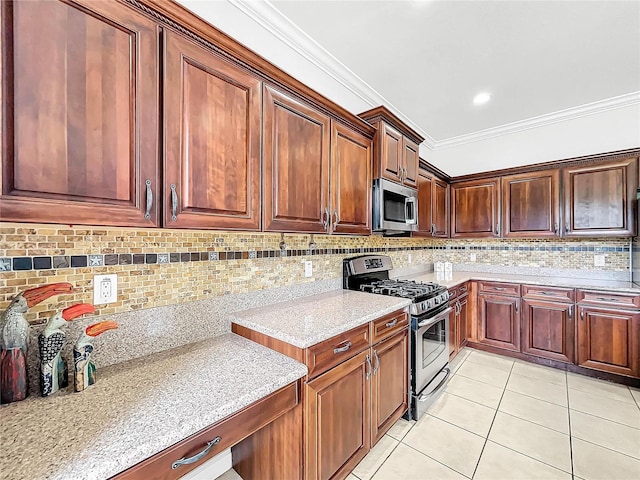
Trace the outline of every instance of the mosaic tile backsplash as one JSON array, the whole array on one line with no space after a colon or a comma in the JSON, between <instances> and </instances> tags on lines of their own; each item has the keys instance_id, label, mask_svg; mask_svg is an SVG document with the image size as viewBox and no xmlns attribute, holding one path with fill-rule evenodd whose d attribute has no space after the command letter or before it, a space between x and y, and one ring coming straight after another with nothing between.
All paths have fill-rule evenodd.
<instances>
[{"instance_id":1,"label":"mosaic tile backsplash","mask_svg":"<svg viewBox=\"0 0 640 480\"><path fill-rule=\"evenodd\" d=\"M30 287L48 283L66 281L76 286L75 294L52 299L30 310L26 317L33 323L43 323L53 311L76 302L92 302L93 276L97 274L118 273L118 302L96 307L96 314L102 315L206 299L225 294L246 292L340 277L343 258L362 253L378 252L390 255L395 267L446 260L459 264L473 263L491 265L542 267L593 270L593 254L598 252L606 255L606 266L599 269L611 272L628 272L630 252L628 239L553 240L459 240L338 236L298 234L286 234L281 249L281 234L155 229L132 229L109 227L80 227L7 223L0 225L0 309L4 309L15 294ZM302 261L313 260L313 277L305 279Z\"/></svg>"}]
</instances>

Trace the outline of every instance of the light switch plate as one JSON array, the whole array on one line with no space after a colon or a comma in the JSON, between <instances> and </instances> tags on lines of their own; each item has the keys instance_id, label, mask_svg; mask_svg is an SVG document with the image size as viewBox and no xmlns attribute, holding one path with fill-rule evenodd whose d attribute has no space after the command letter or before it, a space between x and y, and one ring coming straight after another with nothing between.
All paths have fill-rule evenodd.
<instances>
[{"instance_id":1,"label":"light switch plate","mask_svg":"<svg viewBox=\"0 0 640 480\"><path fill-rule=\"evenodd\" d=\"M594 266L598 266L601 267L605 266L605 255L601 254L598 254L594 255Z\"/></svg>"},{"instance_id":2,"label":"light switch plate","mask_svg":"<svg viewBox=\"0 0 640 480\"><path fill-rule=\"evenodd\" d=\"M112 303L117 302L117 274L112 274L108 275L94 275L94 299L93 304L96 305Z\"/></svg>"},{"instance_id":3,"label":"light switch plate","mask_svg":"<svg viewBox=\"0 0 640 480\"><path fill-rule=\"evenodd\" d=\"M408 264L412 264L412 254L408 254Z\"/></svg>"},{"instance_id":4,"label":"light switch plate","mask_svg":"<svg viewBox=\"0 0 640 480\"><path fill-rule=\"evenodd\" d=\"M304 261L304 272L305 278L313 277L312 276L313 274L313 270L312 261Z\"/></svg>"}]
</instances>

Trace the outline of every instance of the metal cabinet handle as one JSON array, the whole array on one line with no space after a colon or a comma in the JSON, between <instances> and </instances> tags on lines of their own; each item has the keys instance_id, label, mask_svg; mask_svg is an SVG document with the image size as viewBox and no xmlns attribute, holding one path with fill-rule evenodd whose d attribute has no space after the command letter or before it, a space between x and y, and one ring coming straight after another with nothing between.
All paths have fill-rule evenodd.
<instances>
[{"instance_id":1,"label":"metal cabinet handle","mask_svg":"<svg viewBox=\"0 0 640 480\"><path fill-rule=\"evenodd\" d=\"M580 309L580 319L583 320L584 320L584 309Z\"/></svg>"},{"instance_id":2,"label":"metal cabinet handle","mask_svg":"<svg viewBox=\"0 0 640 480\"><path fill-rule=\"evenodd\" d=\"M385 324L385 325L387 328L391 328L397 325L398 321L398 319L397 318L392 321Z\"/></svg>"},{"instance_id":3,"label":"metal cabinet handle","mask_svg":"<svg viewBox=\"0 0 640 480\"><path fill-rule=\"evenodd\" d=\"M566 232L570 232L571 231L570 226L569 222L568 224L567 222L565 225L565 230Z\"/></svg>"},{"instance_id":4,"label":"metal cabinet handle","mask_svg":"<svg viewBox=\"0 0 640 480\"><path fill-rule=\"evenodd\" d=\"M431 235L434 236L435 236L437 228L435 224L436 223L432 223L431 228Z\"/></svg>"},{"instance_id":5,"label":"metal cabinet handle","mask_svg":"<svg viewBox=\"0 0 640 480\"><path fill-rule=\"evenodd\" d=\"M153 199L153 195L151 187L152 183L150 179L145 180L146 190L146 206L144 218L147 220L151 220L151 214L150 214L152 206Z\"/></svg>"},{"instance_id":6,"label":"metal cabinet handle","mask_svg":"<svg viewBox=\"0 0 640 480\"><path fill-rule=\"evenodd\" d=\"M380 367L380 360L376 350L373 351L373 352L375 360L375 365L373 369L373 375L377 375L376 374Z\"/></svg>"},{"instance_id":7,"label":"metal cabinet handle","mask_svg":"<svg viewBox=\"0 0 640 480\"><path fill-rule=\"evenodd\" d=\"M499 236L500 234L500 223L497 223L496 225L495 234Z\"/></svg>"},{"instance_id":8,"label":"metal cabinet handle","mask_svg":"<svg viewBox=\"0 0 640 480\"><path fill-rule=\"evenodd\" d=\"M559 224L556 222L554 225L554 234L557 235L559 234Z\"/></svg>"},{"instance_id":9,"label":"metal cabinet handle","mask_svg":"<svg viewBox=\"0 0 640 480\"><path fill-rule=\"evenodd\" d=\"M176 190L176 185L172 183L170 186L171 191L172 211L171 221L177 221L177 220L178 198Z\"/></svg>"},{"instance_id":10,"label":"metal cabinet handle","mask_svg":"<svg viewBox=\"0 0 640 480\"><path fill-rule=\"evenodd\" d=\"M366 373L366 380L369 380L371 376L372 368L371 360L369 355L366 355L366 364L367 368Z\"/></svg>"},{"instance_id":11,"label":"metal cabinet handle","mask_svg":"<svg viewBox=\"0 0 640 480\"><path fill-rule=\"evenodd\" d=\"M327 207L325 207L323 217L323 226L326 231L328 231L329 230L330 218L329 208Z\"/></svg>"},{"instance_id":12,"label":"metal cabinet handle","mask_svg":"<svg viewBox=\"0 0 640 480\"><path fill-rule=\"evenodd\" d=\"M339 215L337 210L338 209L334 210L334 218L335 216L334 225L334 229L336 228L339 222Z\"/></svg>"},{"instance_id":13,"label":"metal cabinet handle","mask_svg":"<svg viewBox=\"0 0 640 480\"><path fill-rule=\"evenodd\" d=\"M338 347L334 348L334 354L342 353L348 350L352 345L353 344L349 341L347 341L345 345L341 347Z\"/></svg>"},{"instance_id":14,"label":"metal cabinet handle","mask_svg":"<svg viewBox=\"0 0 640 480\"><path fill-rule=\"evenodd\" d=\"M615 298L597 297L596 296L596 300L604 301L615 302L620 302L620 300Z\"/></svg>"},{"instance_id":15,"label":"metal cabinet handle","mask_svg":"<svg viewBox=\"0 0 640 480\"><path fill-rule=\"evenodd\" d=\"M465 286L461 286L459 291L462 293L462 292L466 292L468 289L469 288Z\"/></svg>"},{"instance_id":16,"label":"metal cabinet handle","mask_svg":"<svg viewBox=\"0 0 640 480\"><path fill-rule=\"evenodd\" d=\"M516 300L515 305L515 311L518 312L519 310L519 300Z\"/></svg>"},{"instance_id":17,"label":"metal cabinet handle","mask_svg":"<svg viewBox=\"0 0 640 480\"><path fill-rule=\"evenodd\" d=\"M506 289L503 287L493 287L494 290L499 291L503 291Z\"/></svg>"},{"instance_id":18,"label":"metal cabinet handle","mask_svg":"<svg viewBox=\"0 0 640 480\"><path fill-rule=\"evenodd\" d=\"M217 444L221 441L221 437L217 436L211 441L207 442L207 445L205 449L199 453L191 457L187 458L183 458L174 462L171 468L176 469L182 465L192 464L200 460L207 455L213 446Z\"/></svg>"},{"instance_id":19,"label":"metal cabinet handle","mask_svg":"<svg viewBox=\"0 0 640 480\"><path fill-rule=\"evenodd\" d=\"M573 318L573 306L571 306L573 305L569 306L568 315L569 318Z\"/></svg>"}]
</instances>

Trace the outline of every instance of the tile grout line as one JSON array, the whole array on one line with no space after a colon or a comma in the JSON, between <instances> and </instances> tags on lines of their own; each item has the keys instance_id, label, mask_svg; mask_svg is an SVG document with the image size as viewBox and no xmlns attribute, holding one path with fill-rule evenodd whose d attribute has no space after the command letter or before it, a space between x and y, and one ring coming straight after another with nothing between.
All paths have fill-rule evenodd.
<instances>
[{"instance_id":1,"label":"tile grout line","mask_svg":"<svg viewBox=\"0 0 640 480\"><path fill-rule=\"evenodd\" d=\"M397 441L397 443L389 453L384 459L384 461L377 467L369 478L369 480L373 479L377 473L382 467L401 443L403 443L401 441ZM396 439L390 436L388 436L394 440L396 440ZM361 480L360 477L358 477L354 474L357 478ZM387 435L386 432L385 435ZM353 470L352 473L353 475Z\"/></svg>"},{"instance_id":2,"label":"tile grout line","mask_svg":"<svg viewBox=\"0 0 640 480\"><path fill-rule=\"evenodd\" d=\"M419 450L414 447L403 442L402 442L404 446L408 447L422 455L454 472L462 476L471 480L472 476L471 478L448 465L442 462ZM438 417L433 417L436 418Z\"/></svg>"},{"instance_id":3,"label":"tile grout line","mask_svg":"<svg viewBox=\"0 0 640 480\"><path fill-rule=\"evenodd\" d=\"M632 397L638 408L639 410L640 408L640 403L636 397L633 394L631 390L631 387L627 385L628 390Z\"/></svg>"},{"instance_id":4,"label":"tile grout line","mask_svg":"<svg viewBox=\"0 0 640 480\"><path fill-rule=\"evenodd\" d=\"M565 371L566 389L567 407L567 411L569 434L570 457L571 463L571 472L572 480L576 479L575 474L573 453L573 438L571 428L571 413L569 393L569 380L567 375Z\"/></svg>"}]
</instances>

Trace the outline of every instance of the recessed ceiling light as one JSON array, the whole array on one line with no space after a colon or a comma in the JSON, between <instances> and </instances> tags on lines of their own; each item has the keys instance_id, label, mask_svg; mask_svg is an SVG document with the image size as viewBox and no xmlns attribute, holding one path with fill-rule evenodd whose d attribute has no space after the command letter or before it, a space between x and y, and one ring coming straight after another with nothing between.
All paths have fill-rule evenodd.
<instances>
[{"instance_id":1,"label":"recessed ceiling light","mask_svg":"<svg viewBox=\"0 0 640 480\"><path fill-rule=\"evenodd\" d=\"M487 103L491 98L491 94L487 92L481 92L476 95L473 99L474 106L475 105L481 105Z\"/></svg>"}]
</instances>

